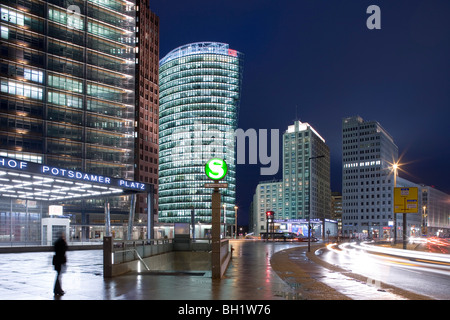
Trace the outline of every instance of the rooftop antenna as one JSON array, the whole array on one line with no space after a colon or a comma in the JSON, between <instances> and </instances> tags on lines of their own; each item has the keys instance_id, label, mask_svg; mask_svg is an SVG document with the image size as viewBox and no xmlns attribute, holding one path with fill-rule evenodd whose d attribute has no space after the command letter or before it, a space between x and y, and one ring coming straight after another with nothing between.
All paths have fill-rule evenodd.
<instances>
[{"instance_id":1,"label":"rooftop antenna","mask_svg":"<svg viewBox=\"0 0 450 320\"><path fill-rule=\"evenodd\" d=\"M294 123L296 121L300 121L298 117L298 105L296 105L295 108L295 116Z\"/></svg>"}]
</instances>

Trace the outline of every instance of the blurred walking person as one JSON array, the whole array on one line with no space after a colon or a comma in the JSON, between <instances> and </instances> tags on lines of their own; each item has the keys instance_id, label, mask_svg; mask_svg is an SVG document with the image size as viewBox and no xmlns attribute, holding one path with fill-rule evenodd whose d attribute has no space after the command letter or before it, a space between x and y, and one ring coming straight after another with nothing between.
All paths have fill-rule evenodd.
<instances>
[{"instance_id":1,"label":"blurred walking person","mask_svg":"<svg viewBox=\"0 0 450 320\"><path fill-rule=\"evenodd\" d=\"M61 272L67 261L66 256L66 252L68 248L65 238L64 232L61 232L59 238L55 241L54 246L55 255L53 257L53 264L55 269L57 273L56 279L54 287L54 294L59 296L65 293L62 289L61 284Z\"/></svg>"}]
</instances>

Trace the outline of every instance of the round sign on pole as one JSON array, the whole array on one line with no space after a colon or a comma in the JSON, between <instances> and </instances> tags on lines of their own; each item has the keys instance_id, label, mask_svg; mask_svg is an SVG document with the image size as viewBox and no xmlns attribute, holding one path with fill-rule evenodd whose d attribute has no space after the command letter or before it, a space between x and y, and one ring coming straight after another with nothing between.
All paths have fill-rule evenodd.
<instances>
[{"instance_id":1,"label":"round sign on pole","mask_svg":"<svg viewBox=\"0 0 450 320\"><path fill-rule=\"evenodd\" d=\"M223 159L217 158L212 158L206 163L205 168L205 172L208 177L213 180L218 180L222 179L226 176L228 168L226 163Z\"/></svg>"}]
</instances>

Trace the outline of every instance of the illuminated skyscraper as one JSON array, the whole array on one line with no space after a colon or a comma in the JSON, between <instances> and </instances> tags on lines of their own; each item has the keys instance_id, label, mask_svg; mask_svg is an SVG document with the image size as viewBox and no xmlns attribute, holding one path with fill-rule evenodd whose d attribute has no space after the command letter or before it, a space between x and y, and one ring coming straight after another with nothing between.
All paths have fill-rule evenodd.
<instances>
[{"instance_id":1,"label":"illuminated skyscraper","mask_svg":"<svg viewBox=\"0 0 450 320\"><path fill-rule=\"evenodd\" d=\"M58 1L5 1L1 0L1 15L2 58L1 67L1 101L0 118L2 123L0 137L0 153L5 156L24 159L56 166L115 177L134 179L133 159L135 64L135 17L134 2L116 1L74 1L69 3Z\"/></svg>"},{"instance_id":2,"label":"illuminated skyscraper","mask_svg":"<svg viewBox=\"0 0 450 320\"><path fill-rule=\"evenodd\" d=\"M0 0L1 14L1 36L2 44L0 68L1 86L0 123L0 156L41 163L53 166L112 177L133 180L147 177L135 170L143 163L135 160L135 152L143 144L136 132L135 123L144 126L144 121L135 121L140 115L136 108L145 105L134 93L141 82L136 77L136 46L136 31L139 26L137 9L141 1L106 0L68 1ZM91 199L65 207L65 212L72 212L71 223L81 225L88 231L87 225L104 223L103 200ZM156 51L155 63L156 69L149 75L157 87L158 50L152 44L157 41L158 30L153 27L151 49ZM112 219L126 221L128 210L118 212L113 208L124 208L124 199L116 199L112 204L112 214L122 214Z\"/></svg>"},{"instance_id":3,"label":"illuminated skyscraper","mask_svg":"<svg viewBox=\"0 0 450 320\"><path fill-rule=\"evenodd\" d=\"M266 231L266 210L274 211L274 219L280 230L292 232L299 234L307 235L307 219L314 220L313 231L316 236L322 236L321 226L323 226L324 219L330 219L331 198L330 183L330 150L324 139L310 124L297 121L290 125L283 135L283 177L282 181L276 181L260 182L257 186L253 200L253 221L252 230L256 235ZM320 219L322 225L317 224Z\"/></svg>"},{"instance_id":4,"label":"illuminated skyscraper","mask_svg":"<svg viewBox=\"0 0 450 320\"><path fill-rule=\"evenodd\" d=\"M312 219L330 218L331 195L330 186L330 154L329 149L324 140L313 127L306 123L295 121L283 135L283 173L284 195L285 200L282 214L278 215L277 219L307 219L308 215Z\"/></svg>"},{"instance_id":5,"label":"illuminated skyscraper","mask_svg":"<svg viewBox=\"0 0 450 320\"><path fill-rule=\"evenodd\" d=\"M203 188L208 179L203 171L207 160L214 157L223 158L228 166L228 173L224 180L230 186L226 189L221 189L222 199L226 213L226 222L230 224L234 223L235 187L235 166L234 133L237 126L242 76L242 54L236 50L230 49L228 44L212 42L203 42L184 45L173 50L160 60L160 121L159 142L160 149L159 160L159 222L190 222L192 209L195 211L195 222L211 222L211 189Z\"/></svg>"}]
</instances>

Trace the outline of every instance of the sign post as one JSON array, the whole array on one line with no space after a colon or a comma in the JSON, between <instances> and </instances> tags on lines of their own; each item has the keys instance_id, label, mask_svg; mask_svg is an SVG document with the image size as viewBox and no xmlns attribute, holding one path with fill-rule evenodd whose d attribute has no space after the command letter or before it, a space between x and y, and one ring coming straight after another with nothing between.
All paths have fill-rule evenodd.
<instances>
[{"instance_id":1,"label":"sign post","mask_svg":"<svg viewBox=\"0 0 450 320\"><path fill-rule=\"evenodd\" d=\"M222 179L226 176L228 168L224 160L219 158L213 158L208 161L205 166L205 174L215 183L206 183L205 188L213 188L211 208L212 208L212 252L211 256L212 276L213 279L221 279L221 250L220 227L221 198L219 189L228 187L228 184L224 183L220 183L217 181Z\"/></svg>"},{"instance_id":2,"label":"sign post","mask_svg":"<svg viewBox=\"0 0 450 320\"><path fill-rule=\"evenodd\" d=\"M211 233L212 231L212 252L211 256L212 276L213 279L221 279L221 260L220 251L221 247L220 230L220 193L219 188L214 188L212 196L212 228Z\"/></svg>"},{"instance_id":3,"label":"sign post","mask_svg":"<svg viewBox=\"0 0 450 320\"><path fill-rule=\"evenodd\" d=\"M394 214L399 213L403 213L403 249L406 249L407 239L406 240L407 234L407 224L406 213L418 213L418 187L394 187Z\"/></svg>"},{"instance_id":4,"label":"sign post","mask_svg":"<svg viewBox=\"0 0 450 320\"><path fill-rule=\"evenodd\" d=\"M274 211L266 211L266 230L267 234L266 241L269 242L269 235L272 234L272 241L274 241L273 234L274 230Z\"/></svg>"}]
</instances>

